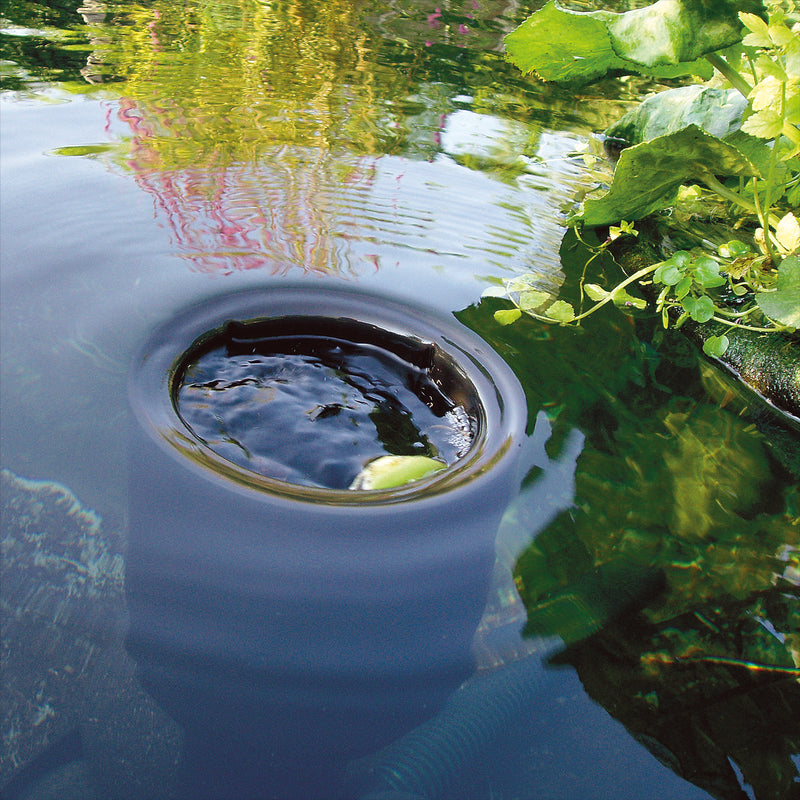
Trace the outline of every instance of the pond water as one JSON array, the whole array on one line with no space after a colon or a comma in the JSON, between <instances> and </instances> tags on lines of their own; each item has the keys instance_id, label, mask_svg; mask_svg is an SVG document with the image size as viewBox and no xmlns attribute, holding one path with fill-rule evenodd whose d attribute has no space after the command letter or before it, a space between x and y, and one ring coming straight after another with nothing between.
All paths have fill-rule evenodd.
<instances>
[{"instance_id":1,"label":"pond water","mask_svg":"<svg viewBox=\"0 0 800 800\"><path fill-rule=\"evenodd\" d=\"M797 431L647 315L596 314L580 329L546 326L528 318L504 328L492 316L503 303L482 293L502 279L529 273L538 287L572 289L586 259L582 245L564 231L565 209L585 182L580 152L647 87L633 80L565 90L522 78L502 57L502 38L536 6L502 0L427 3L419 0L109 2L3 3L1 289L3 525L1 791L10 799L303 798L770 799L800 797L800 478ZM161 468L139 452L127 388L134 357L153 332L187 308L228 293L285 289L383 298L427 310L480 335L510 366L523 388L528 421L514 467L499 473L488 494L408 521L400 511L374 505L365 523L336 508L319 524L311 503L274 506L269 537L252 540L254 509L213 488L204 496L161 481ZM346 383L310 405L359 413L369 387ZM241 364L196 364L197 371L222 369L235 384ZM380 374L386 362L361 356L359 371ZM286 436L314 472L313 448ZM460 452L445 429L436 451ZM384 432L409 421L396 409ZM293 370L316 369L304 355ZM431 438L413 428L419 446Z\"/></svg>"}]
</instances>

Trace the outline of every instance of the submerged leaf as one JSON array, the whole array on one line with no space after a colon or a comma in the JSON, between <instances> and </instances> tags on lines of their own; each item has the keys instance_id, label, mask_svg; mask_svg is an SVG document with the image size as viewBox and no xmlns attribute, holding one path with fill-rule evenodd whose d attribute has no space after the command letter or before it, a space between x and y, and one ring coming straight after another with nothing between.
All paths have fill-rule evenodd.
<instances>
[{"instance_id":1,"label":"submerged leaf","mask_svg":"<svg viewBox=\"0 0 800 800\"><path fill-rule=\"evenodd\" d=\"M548 292L530 289L519 293L518 307L525 311L532 311L540 307L552 297Z\"/></svg>"},{"instance_id":2,"label":"submerged leaf","mask_svg":"<svg viewBox=\"0 0 800 800\"><path fill-rule=\"evenodd\" d=\"M424 456L406 456L390 455L377 458L369 463L358 475L351 485L350 489L365 490L372 490L392 488L404 485L443 470L447 466L443 462Z\"/></svg>"},{"instance_id":3,"label":"submerged leaf","mask_svg":"<svg viewBox=\"0 0 800 800\"><path fill-rule=\"evenodd\" d=\"M700 181L706 176L758 176L758 172L751 162L736 149L722 140L707 134L695 125L691 125L683 130L636 145L622 151L610 189L602 198L586 200L581 217L585 224L592 227L611 224L623 219L639 219L669 205L675 197L679 187L683 182Z\"/></svg>"},{"instance_id":4,"label":"submerged leaf","mask_svg":"<svg viewBox=\"0 0 800 800\"><path fill-rule=\"evenodd\" d=\"M493 316L497 323L504 326L511 324L520 318L522 314L519 308L513 308L509 309L503 309L495 311Z\"/></svg>"},{"instance_id":5,"label":"submerged leaf","mask_svg":"<svg viewBox=\"0 0 800 800\"><path fill-rule=\"evenodd\" d=\"M641 564L624 556L618 556L578 577L567 586L527 604L528 617L524 635L558 636L568 645L592 635L623 615L630 614L653 598L663 588L664 576L660 569Z\"/></svg>"},{"instance_id":6,"label":"submerged leaf","mask_svg":"<svg viewBox=\"0 0 800 800\"><path fill-rule=\"evenodd\" d=\"M555 321L565 323L569 322L575 318L575 312L573 306L568 302L561 300L557 300L547 308L545 313L548 318Z\"/></svg>"},{"instance_id":7,"label":"submerged leaf","mask_svg":"<svg viewBox=\"0 0 800 800\"><path fill-rule=\"evenodd\" d=\"M643 298L632 295L623 288L618 288L613 291L612 302L619 308L636 308L643 311L647 306L647 301Z\"/></svg>"},{"instance_id":8,"label":"submerged leaf","mask_svg":"<svg viewBox=\"0 0 800 800\"><path fill-rule=\"evenodd\" d=\"M598 301L604 300L611 293L598 284L588 283L583 287L586 294L591 300Z\"/></svg>"},{"instance_id":9,"label":"submerged leaf","mask_svg":"<svg viewBox=\"0 0 800 800\"><path fill-rule=\"evenodd\" d=\"M703 345L703 352L707 355L713 357L718 357L724 354L730 344L728 336L722 335L718 336L711 336L707 338Z\"/></svg>"},{"instance_id":10,"label":"submerged leaf","mask_svg":"<svg viewBox=\"0 0 800 800\"><path fill-rule=\"evenodd\" d=\"M757 292L756 301L763 312L772 319L784 325L800 329L800 258L794 255L786 257L778 268L777 290L770 292Z\"/></svg>"}]
</instances>

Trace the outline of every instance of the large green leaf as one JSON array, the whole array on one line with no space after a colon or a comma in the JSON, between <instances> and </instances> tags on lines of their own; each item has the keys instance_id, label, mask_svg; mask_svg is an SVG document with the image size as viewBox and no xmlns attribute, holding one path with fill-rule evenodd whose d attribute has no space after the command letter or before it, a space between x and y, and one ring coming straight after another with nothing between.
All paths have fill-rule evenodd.
<instances>
[{"instance_id":1,"label":"large green leaf","mask_svg":"<svg viewBox=\"0 0 800 800\"><path fill-rule=\"evenodd\" d=\"M580 219L590 227L612 224L623 220L635 220L668 206L674 198L678 188L682 183L702 181L705 176L758 176L758 172L751 162L735 148L723 141L706 133L695 125L691 125L680 131L653 139L623 150L617 165L611 187L603 197L586 200Z\"/></svg>"},{"instance_id":2,"label":"large green leaf","mask_svg":"<svg viewBox=\"0 0 800 800\"><path fill-rule=\"evenodd\" d=\"M740 11L763 13L763 3L755 0L669 0L660 0L650 6L610 16L608 26L616 52L625 59L652 67L660 65L690 62L712 52L739 42L742 37L743 29L738 17Z\"/></svg>"},{"instance_id":3,"label":"large green leaf","mask_svg":"<svg viewBox=\"0 0 800 800\"><path fill-rule=\"evenodd\" d=\"M621 139L634 144L675 132L693 124L710 134L719 138L724 138L740 128L743 113L747 106L747 99L735 89L720 89L697 85L692 85L663 91L649 97L605 131L607 136Z\"/></svg>"},{"instance_id":4,"label":"large green leaf","mask_svg":"<svg viewBox=\"0 0 800 800\"><path fill-rule=\"evenodd\" d=\"M525 73L534 72L544 80L564 82L588 82L613 70L650 75L663 78L685 75L711 76L712 70L702 55L739 42L742 28L737 16L738 11L763 11L761 3L754 0L742 2L707 2L703 0L661 0L646 8L620 13L606 11L574 12L560 7L555 0L551 0L505 38L508 58Z\"/></svg>"},{"instance_id":5,"label":"large green leaf","mask_svg":"<svg viewBox=\"0 0 800 800\"><path fill-rule=\"evenodd\" d=\"M784 259L778 270L778 278L776 291L770 292L759 292L756 296L757 303L763 312L771 318L785 325L800 329L800 258L793 255Z\"/></svg>"},{"instance_id":6,"label":"large green leaf","mask_svg":"<svg viewBox=\"0 0 800 800\"><path fill-rule=\"evenodd\" d=\"M597 12L588 14L569 11L561 8L554 0L550 0L545 6L530 17L505 38L508 59L524 73L534 72L544 80L565 82L574 81L588 81L601 76L611 69L622 68L623 63L614 51L605 21L597 16Z\"/></svg>"}]
</instances>

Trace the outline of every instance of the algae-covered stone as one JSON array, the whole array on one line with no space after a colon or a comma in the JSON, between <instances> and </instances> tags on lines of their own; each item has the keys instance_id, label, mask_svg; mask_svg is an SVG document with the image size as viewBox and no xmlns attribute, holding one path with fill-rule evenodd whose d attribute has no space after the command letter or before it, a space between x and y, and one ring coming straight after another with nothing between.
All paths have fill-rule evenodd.
<instances>
[{"instance_id":1,"label":"algae-covered stone","mask_svg":"<svg viewBox=\"0 0 800 800\"><path fill-rule=\"evenodd\" d=\"M0 523L2 531L2 565L0 575L0 678L3 700L0 718L0 795L10 787L27 793L29 781L42 786L57 779L33 766L54 745L78 734L82 747L81 759L68 769L70 785L85 778L88 782L83 796L122 800L167 797L179 746L178 731L139 686L122 642L125 627L123 535L102 530L100 516L83 506L67 488L54 482L25 480L4 469L0 474ZM22 786L18 786L25 767L30 768Z\"/></svg>"}]
</instances>

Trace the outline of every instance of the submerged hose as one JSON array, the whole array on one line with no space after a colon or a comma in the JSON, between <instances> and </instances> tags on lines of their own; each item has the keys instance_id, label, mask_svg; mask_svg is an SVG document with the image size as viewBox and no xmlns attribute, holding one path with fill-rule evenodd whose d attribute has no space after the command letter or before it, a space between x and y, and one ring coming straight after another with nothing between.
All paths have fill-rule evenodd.
<instances>
[{"instance_id":1,"label":"submerged hose","mask_svg":"<svg viewBox=\"0 0 800 800\"><path fill-rule=\"evenodd\" d=\"M445 800L459 796L458 789L474 763L537 696L543 668L540 655L532 655L491 673L474 677L455 692L438 715L374 755L356 762L349 768L352 789L346 796L357 800Z\"/></svg>"},{"instance_id":2,"label":"submerged hose","mask_svg":"<svg viewBox=\"0 0 800 800\"><path fill-rule=\"evenodd\" d=\"M545 670L541 654L532 654L493 672L474 676L453 694L439 714L374 755L355 762L349 770L355 790L345 795L350 800L448 800L464 797L464 783L472 768L507 728L524 714L540 696ZM665 577L660 569L640 566L626 557L619 557L597 567L554 595L543 605L552 611L554 601L563 605L560 624L547 624L539 633L546 636L558 635L565 643L573 643L592 635L611 621L633 611L661 591ZM576 629L571 622L577 608L582 612L581 623ZM529 607L529 629L532 621L532 611ZM563 625L565 618L569 624L566 631Z\"/></svg>"}]
</instances>

